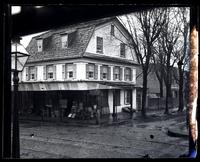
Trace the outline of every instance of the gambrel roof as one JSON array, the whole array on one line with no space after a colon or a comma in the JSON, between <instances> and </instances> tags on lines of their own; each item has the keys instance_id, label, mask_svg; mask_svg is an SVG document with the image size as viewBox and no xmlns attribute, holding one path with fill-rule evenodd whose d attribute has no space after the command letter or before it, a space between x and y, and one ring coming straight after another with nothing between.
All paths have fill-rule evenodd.
<instances>
[{"instance_id":1,"label":"gambrel roof","mask_svg":"<svg viewBox=\"0 0 200 162\"><path fill-rule=\"evenodd\" d=\"M33 62L46 61L55 60L75 58L88 57L92 57L92 54L88 55L85 51L96 26L103 24L110 21L117 21L121 24L128 36L130 35L116 17L110 17L108 18L104 18L76 24L68 26L61 27L56 29L53 29L45 33L38 36L32 38L32 39L27 47L27 51L31 54L27 62L29 63ZM66 48L61 48L61 42L60 35L67 33L65 34L71 34L72 39L70 47ZM43 46L44 50L42 52L38 52L37 49L37 40L42 38L43 42ZM118 61L120 60L117 58L110 58L104 55L103 54L104 59L108 59L107 61L113 60ZM123 60L122 62L131 63L136 63L137 65L137 62L132 62L127 60Z\"/></svg>"}]
</instances>

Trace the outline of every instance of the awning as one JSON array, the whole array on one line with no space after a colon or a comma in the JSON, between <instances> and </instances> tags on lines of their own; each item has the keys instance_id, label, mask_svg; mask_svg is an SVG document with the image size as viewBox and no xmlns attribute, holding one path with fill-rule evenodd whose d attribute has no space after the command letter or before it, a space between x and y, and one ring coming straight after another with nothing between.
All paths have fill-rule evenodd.
<instances>
[{"instance_id":1,"label":"awning","mask_svg":"<svg viewBox=\"0 0 200 162\"><path fill-rule=\"evenodd\" d=\"M79 82L61 83L52 82L50 83L35 83L31 82L33 83L20 83L19 86L19 91L46 91L63 90L88 90L105 89L112 89L117 88L112 86L106 85L105 85L93 82L88 82L90 83L84 82ZM13 87L12 88L13 90Z\"/></svg>"}]
</instances>

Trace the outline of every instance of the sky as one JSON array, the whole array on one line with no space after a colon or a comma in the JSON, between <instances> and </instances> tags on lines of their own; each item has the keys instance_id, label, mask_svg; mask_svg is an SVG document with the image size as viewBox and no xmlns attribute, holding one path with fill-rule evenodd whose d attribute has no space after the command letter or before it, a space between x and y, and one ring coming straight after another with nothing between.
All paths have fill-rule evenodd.
<instances>
[{"instance_id":1,"label":"sky","mask_svg":"<svg viewBox=\"0 0 200 162\"><path fill-rule=\"evenodd\" d=\"M20 42L26 48L31 40L32 39L32 37L35 37L35 36L39 35L45 32L35 33L36 34L26 35L26 36L21 37L23 39ZM46 31L45 31L46 32Z\"/></svg>"}]
</instances>

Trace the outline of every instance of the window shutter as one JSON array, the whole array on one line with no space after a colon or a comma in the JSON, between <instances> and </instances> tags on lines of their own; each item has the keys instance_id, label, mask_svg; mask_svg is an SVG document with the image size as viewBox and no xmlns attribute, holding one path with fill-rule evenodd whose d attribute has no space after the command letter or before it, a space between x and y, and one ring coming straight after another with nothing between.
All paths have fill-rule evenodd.
<instances>
[{"instance_id":1,"label":"window shutter","mask_svg":"<svg viewBox=\"0 0 200 162\"><path fill-rule=\"evenodd\" d=\"M98 65L95 65L94 70L94 79L98 79Z\"/></svg>"},{"instance_id":2,"label":"window shutter","mask_svg":"<svg viewBox=\"0 0 200 162\"><path fill-rule=\"evenodd\" d=\"M107 75L108 73L107 79L110 80L111 80L111 67L108 67L108 71Z\"/></svg>"},{"instance_id":3,"label":"window shutter","mask_svg":"<svg viewBox=\"0 0 200 162\"><path fill-rule=\"evenodd\" d=\"M56 80L56 65L53 65L53 80Z\"/></svg>"},{"instance_id":4,"label":"window shutter","mask_svg":"<svg viewBox=\"0 0 200 162\"><path fill-rule=\"evenodd\" d=\"M26 76L26 81L30 80L29 79L29 67L27 67L25 68Z\"/></svg>"},{"instance_id":5,"label":"window shutter","mask_svg":"<svg viewBox=\"0 0 200 162\"><path fill-rule=\"evenodd\" d=\"M86 64L86 79L89 79L89 64Z\"/></svg>"},{"instance_id":6,"label":"window shutter","mask_svg":"<svg viewBox=\"0 0 200 162\"><path fill-rule=\"evenodd\" d=\"M103 73L102 75L103 71L103 66L100 66L100 79L103 80Z\"/></svg>"},{"instance_id":7,"label":"window shutter","mask_svg":"<svg viewBox=\"0 0 200 162\"><path fill-rule=\"evenodd\" d=\"M127 80L126 77L126 67L124 70L124 80L126 81Z\"/></svg>"},{"instance_id":8,"label":"window shutter","mask_svg":"<svg viewBox=\"0 0 200 162\"><path fill-rule=\"evenodd\" d=\"M65 75L64 76L66 80L68 77L68 68L66 63L65 65Z\"/></svg>"},{"instance_id":9,"label":"window shutter","mask_svg":"<svg viewBox=\"0 0 200 162\"><path fill-rule=\"evenodd\" d=\"M133 71L132 81L135 83L136 81L136 69L132 69Z\"/></svg>"},{"instance_id":10,"label":"window shutter","mask_svg":"<svg viewBox=\"0 0 200 162\"><path fill-rule=\"evenodd\" d=\"M122 70L124 69L120 68L120 77L119 75L120 79L121 81L122 79Z\"/></svg>"},{"instance_id":11,"label":"window shutter","mask_svg":"<svg viewBox=\"0 0 200 162\"><path fill-rule=\"evenodd\" d=\"M63 64L62 67L62 79L65 79L65 64Z\"/></svg>"},{"instance_id":12,"label":"window shutter","mask_svg":"<svg viewBox=\"0 0 200 162\"><path fill-rule=\"evenodd\" d=\"M46 80L47 79L46 66L44 66L43 69L43 79Z\"/></svg>"},{"instance_id":13,"label":"window shutter","mask_svg":"<svg viewBox=\"0 0 200 162\"><path fill-rule=\"evenodd\" d=\"M130 69L130 81L134 80L133 79L133 73L131 67Z\"/></svg>"},{"instance_id":14,"label":"window shutter","mask_svg":"<svg viewBox=\"0 0 200 162\"><path fill-rule=\"evenodd\" d=\"M35 79L34 79L36 82L37 78L37 73L38 69L39 68L35 67Z\"/></svg>"},{"instance_id":15,"label":"window shutter","mask_svg":"<svg viewBox=\"0 0 200 162\"><path fill-rule=\"evenodd\" d=\"M76 64L73 64L73 79L76 79Z\"/></svg>"},{"instance_id":16,"label":"window shutter","mask_svg":"<svg viewBox=\"0 0 200 162\"><path fill-rule=\"evenodd\" d=\"M115 67L113 67L113 80L117 80L115 78Z\"/></svg>"}]
</instances>

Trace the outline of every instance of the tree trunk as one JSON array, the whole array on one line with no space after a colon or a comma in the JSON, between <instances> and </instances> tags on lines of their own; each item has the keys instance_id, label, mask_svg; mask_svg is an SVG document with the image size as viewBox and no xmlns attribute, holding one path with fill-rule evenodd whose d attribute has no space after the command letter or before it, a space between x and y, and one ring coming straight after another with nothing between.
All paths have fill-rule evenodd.
<instances>
[{"instance_id":1,"label":"tree trunk","mask_svg":"<svg viewBox=\"0 0 200 162\"><path fill-rule=\"evenodd\" d=\"M183 104L183 71L181 67L181 66L178 67L179 71L179 107L178 111L181 112L182 112L184 107Z\"/></svg>"},{"instance_id":2,"label":"tree trunk","mask_svg":"<svg viewBox=\"0 0 200 162\"><path fill-rule=\"evenodd\" d=\"M147 89L147 72L146 68L144 68L143 73L143 82L142 97L142 110L141 108L142 116L145 117L146 117L146 103Z\"/></svg>"}]
</instances>

